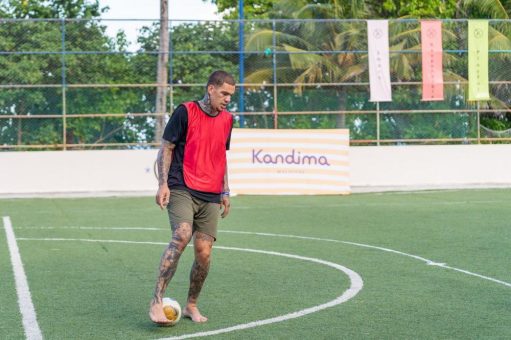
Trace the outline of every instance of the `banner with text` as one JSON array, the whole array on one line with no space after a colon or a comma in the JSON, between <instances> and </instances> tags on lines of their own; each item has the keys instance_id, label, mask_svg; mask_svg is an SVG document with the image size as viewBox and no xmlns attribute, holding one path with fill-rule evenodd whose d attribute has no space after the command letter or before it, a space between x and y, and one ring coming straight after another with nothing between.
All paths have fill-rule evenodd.
<instances>
[{"instance_id":1,"label":"banner with text","mask_svg":"<svg viewBox=\"0 0 511 340\"><path fill-rule=\"evenodd\" d=\"M229 185L232 192L238 194L272 195L345 194L350 194L348 153L349 143L349 129L311 130L233 129L231 147L228 153Z\"/></svg>"},{"instance_id":2,"label":"banner with text","mask_svg":"<svg viewBox=\"0 0 511 340\"><path fill-rule=\"evenodd\" d=\"M370 102L381 102L392 101L389 59L389 48L388 25L388 20L367 20L368 40L369 77L370 85Z\"/></svg>"},{"instance_id":3,"label":"banner with text","mask_svg":"<svg viewBox=\"0 0 511 340\"><path fill-rule=\"evenodd\" d=\"M489 89L488 60L488 20L469 20L468 23L468 66L469 88L469 96L468 100L472 101L485 100L490 100Z\"/></svg>"},{"instance_id":4,"label":"banner with text","mask_svg":"<svg viewBox=\"0 0 511 340\"><path fill-rule=\"evenodd\" d=\"M444 99L444 89L442 59L442 25L441 21L421 21L421 38L422 60L422 101L439 101Z\"/></svg>"}]
</instances>

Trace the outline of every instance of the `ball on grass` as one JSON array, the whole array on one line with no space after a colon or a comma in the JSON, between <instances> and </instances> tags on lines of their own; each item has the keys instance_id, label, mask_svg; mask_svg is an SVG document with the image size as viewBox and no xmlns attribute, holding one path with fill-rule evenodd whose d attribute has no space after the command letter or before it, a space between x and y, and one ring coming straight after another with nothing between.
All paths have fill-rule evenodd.
<instances>
[{"instance_id":1,"label":"ball on grass","mask_svg":"<svg viewBox=\"0 0 511 340\"><path fill-rule=\"evenodd\" d=\"M181 318L182 313L181 308L181 307L177 301L173 299L167 297L162 299L163 310L165 315L170 322L171 325L175 325Z\"/></svg>"}]
</instances>

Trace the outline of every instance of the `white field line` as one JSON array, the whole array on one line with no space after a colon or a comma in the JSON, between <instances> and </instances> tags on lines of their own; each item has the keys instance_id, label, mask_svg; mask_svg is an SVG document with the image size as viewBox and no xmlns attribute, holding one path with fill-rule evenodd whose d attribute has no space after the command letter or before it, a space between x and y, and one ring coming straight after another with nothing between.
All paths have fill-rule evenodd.
<instances>
[{"instance_id":1,"label":"white field line","mask_svg":"<svg viewBox=\"0 0 511 340\"><path fill-rule=\"evenodd\" d=\"M459 268L448 266L444 263L437 262L415 255L387 248L352 242L323 238L311 237L292 235L281 234L267 233L253 232L237 231L218 231L220 232L238 234L243 234L263 236L278 237L292 238L310 240L339 243L374 249L392 253L413 258L417 260L425 262L427 265L436 266L457 271L462 273L480 278L504 285L511 288L511 283L500 280L465 270Z\"/></svg>"},{"instance_id":2,"label":"white field line","mask_svg":"<svg viewBox=\"0 0 511 340\"><path fill-rule=\"evenodd\" d=\"M27 241L72 241L87 242L96 243L100 242L109 243L134 244L160 245L168 245L168 242L163 242L143 241L139 241L117 240L112 240L92 239L70 238L18 238L18 240Z\"/></svg>"},{"instance_id":3,"label":"white field line","mask_svg":"<svg viewBox=\"0 0 511 340\"><path fill-rule=\"evenodd\" d=\"M356 296L363 287L363 281L359 274L344 266L331 262L319 259L284 253L254 249L242 248L219 246L215 246L215 249L219 249L241 251L279 256L321 264L338 270L346 274L350 280L350 287L335 299L320 305L315 306L294 312L272 318L250 322L229 327L210 331L186 334L175 337L163 338L160 340L183 339L206 336L221 334L275 323L297 318L335 306L345 302ZM19 240L44 241L75 241L88 242L111 243L138 244L147 244L166 245L167 243L161 242L139 241L113 240L81 239L51 238L19 238Z\"/></svg>"},{"instance_id":4,"label":"white field line","mask_svg":"<svg viewBox=\"0 0 511 340\"><path fill-rule=\"evenodd\" d=\"M428 265L440 267L456 271L461 273L497 283L511 288L511 283L496 279L491 277L454 267L449 266L445 263L433 261L420 256L415 255L395 250L388 248L353 242L332 239L312 237L293 235L267 233L255 232L237 231L219 230L220 233L225 233L242 234L263 236L292 238L299 239L320 241L345 244L374 249L409 257L424 262ZM144 227L136 228L104 228L82 227L55 227L57 229L86 229L109 230L151 230L155 231L168 230L168 228L142 228ZM53 229L53 227L38 227L42 229ZM22 238L17 238L20 240L27 240ZM16 228L21 229L22 227Z\"/></svg>"},{"instance_id":5,"label":"white field line","mask_svg":"<svg viewBox=\"0 0 511 340\"><path fill-rule=\"evenodd\" d=\"M26 275L24 269L16 239L12 226L11 219L7 216L3 216L3 222L5 231L13 269L17 294L18 296L18 302L22 318L22 322L24 329L26 339L33 340L43 339L41 330L38 324L35 310L31 296Z\"/></svg>"},{"instance_id":6,"label":"white field line","mask_svg":"<svg viewBox=\"0 0 511 340\"><path fill-rule=\"evenodd\" d=\"M88 227L74 226L70 226L54 227L49 226L45 227L17 227L14 229L30 229L53 230L64 230L68 229L81 230L101 230L106 231L119 230L123 230L146 231L171 231L170 226L166 228L162 228L130 227Z\"/></svg>"},{"instance_id":7,"label":"white field line","mask_svg":"<svg viewBox=\"0 0 511 340\"><path fill-rule=\"evenodd\" d=\"M270 324L297 318L335 306L345 302L356 296L363 286L363 281L359 274L345 267L335 263L314 258L306 257L284 253L251 249L230 247L214 246L216 248L266 254L291 258L322 264L333 268L343 272L350 278L350 287L338 297L326 303L276 317L237 325L221 329L181 335L174 337L162 338L159 340L184 339L207 336L216 335L234 331L242 330Z\"/></svg>"}]
</instances>

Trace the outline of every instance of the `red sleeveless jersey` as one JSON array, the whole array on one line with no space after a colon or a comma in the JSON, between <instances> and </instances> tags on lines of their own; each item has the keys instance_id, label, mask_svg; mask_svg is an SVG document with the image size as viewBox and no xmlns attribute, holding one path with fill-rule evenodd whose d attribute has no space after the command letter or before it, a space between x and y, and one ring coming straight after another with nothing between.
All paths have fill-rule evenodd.
<instances>
[{"instance_id":1,"label":"red sleeveless jersey","mask_svg":"<svg viewBox=\"0 0 511 340\"><path fill-rule=\"evenodd\" d=\"M216 116L209 116L194 102L187 102L183 104L186 108L188 113L188 122L186 139L186 143L184 148L183 167L183 176L186 186L194 190L211 193L221 193L226 167L226 144L229 138L233 122L233 118L231 114L225 110L221 112Z\"/></svg>"}]
</instances>

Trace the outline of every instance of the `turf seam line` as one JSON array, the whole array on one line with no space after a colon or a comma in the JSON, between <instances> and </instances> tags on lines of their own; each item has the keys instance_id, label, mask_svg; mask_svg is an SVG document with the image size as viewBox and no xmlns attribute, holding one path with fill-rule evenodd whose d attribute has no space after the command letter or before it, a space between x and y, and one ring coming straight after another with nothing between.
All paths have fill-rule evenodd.
<instances>
[{"instance_id":1,"label":"turf seam line","mask_svg":"<svg viewBox=\"0 0 511 340\"><path fill-rule=\"evenodd\" d=\"M22 318L22 322L24 329L26 339L31 340L38 340L43 339L42 333L38 323L27 280L16 239L9 216L4 216L3 219L4 229L6 234L9 251L14 274L16 289L18 298L18 302Z\"/></svg>"}]
</instances>

